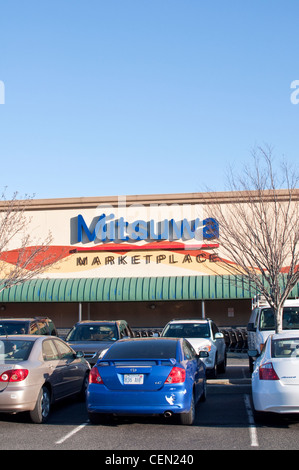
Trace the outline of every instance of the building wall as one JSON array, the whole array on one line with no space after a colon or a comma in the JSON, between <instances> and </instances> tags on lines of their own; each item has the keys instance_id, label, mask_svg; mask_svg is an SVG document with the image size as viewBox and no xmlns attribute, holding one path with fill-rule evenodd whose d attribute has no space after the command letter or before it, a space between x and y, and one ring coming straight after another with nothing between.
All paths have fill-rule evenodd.
<instances>
[{"instance_id":1,"label":"building wall","mask_svg":"<svg viewBox=\"0 0 299 470\"><path fill-rule=\"evenodd\" d=\"M162 327L170 320L174 318L202 318L202 301L182 301L135 302L108 302L86 303L82 303L82 320L95 320L99 319L108 320L124 319L133 327ZM51 303L44 302L40 303L8 303L2 306L0 313L0 317L26 317L46 315L52 319L58 328L71 328L79 319L79 304L75 303ZM204 308L205 317L213 319L218 326L243 326L247 325L250 315L251 305L251 300L210 300L204 302Z\"/></svg>"}]
</instances>

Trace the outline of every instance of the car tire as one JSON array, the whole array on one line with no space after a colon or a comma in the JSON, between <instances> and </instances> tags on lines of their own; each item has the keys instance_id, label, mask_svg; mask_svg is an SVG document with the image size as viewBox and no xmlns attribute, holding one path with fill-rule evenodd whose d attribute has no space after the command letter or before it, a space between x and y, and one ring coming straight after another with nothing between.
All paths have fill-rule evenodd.
<instances>
[{"instance_id":1,"label":"car tire","mask_svg":"<svg viewBox=\"0 0 299 470\"><path fill-rule=\"evenodd\" d=\"M217 356L215 356L215 362L213 367L210 372L211 377L213 378L217 378L218 372Z\"/></svg>"},{"instance_id":2,"label":"car tire","mask_svg":"<svg viewBox=\"0 0 299 470\"><path fill-rule=\"evenodd\" d=\"M82 385L81 391L79 393L79 400L84 402L86 399L86 395L89 382L89 372L87 372L84 377L84 379Z\"/></svg>"},{"instance_id":3,"label":"car tire","mask_svg":"<svg viewBox=\"0 0 299 470\"><path fill-rule=\"evenodd\" d=\"M50 412L51 398L49 389L44 385L40 390L34 409L30 411L30 417L33 423L40 424L45 423L48 419Z\"/></svg>"},{"instance_id":4,"label":"car tire","mask_svg":"<svg viewBox=\"0 0 299 470\"><path fill-rule=\"evenodd\" d=\"M205 378L203 385L203 392L201 396L199 401L201 402L205 402L207 397L207 385L206 380Z\"/></svg>"},{"instance_id":5,"label":"car tire","mask_svg":"<svg viewBox=\"0 0 299 470\"><path fill-rule=\"evenodd\" d=\"M219 364L218 369L219 373L225 373L226 369L227 361L227 354L225 353L224 359L222 363Z\"/></svg>"},{"instance_id":6,"label":"car tire","mask_svg":"<svg viewBox=\"0 0 299 470\"><path fill-rule=\"evenodd\" d=\"M192 395L190 410L186 413L182 413L179 415L180 421L181 424L184 425L193 425L193 424L195 420L196 404L195 405L194 392Z\"/></svg>"}]
</instances>

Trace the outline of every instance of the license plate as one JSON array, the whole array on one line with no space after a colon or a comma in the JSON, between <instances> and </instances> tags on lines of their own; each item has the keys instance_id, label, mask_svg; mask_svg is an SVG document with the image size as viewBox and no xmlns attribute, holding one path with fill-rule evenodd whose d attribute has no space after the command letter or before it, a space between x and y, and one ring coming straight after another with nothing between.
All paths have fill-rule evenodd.
<instances>
[{"instance_id":1,"label":"license plate","mask_svg":"<svg viewBox=\"0 0 299 470\"><path fill-rule=\"evenodd\" d=\"M144 376L143 374L125 374L124 377L124 384L143 384Z\"/></svg>"}]
</instances>

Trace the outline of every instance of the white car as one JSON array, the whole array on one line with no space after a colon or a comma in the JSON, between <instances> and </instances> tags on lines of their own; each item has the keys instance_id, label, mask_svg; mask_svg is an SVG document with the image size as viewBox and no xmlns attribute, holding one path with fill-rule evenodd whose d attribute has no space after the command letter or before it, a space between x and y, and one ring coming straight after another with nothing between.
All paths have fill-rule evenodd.
<instances>
[{"instance_id":1,"label":"white car","mask_svg":"<svg viewBox=\"0 0 299 470\"><path fill-rule=\"evenodd\" d=\"M281 413L299 413L299 332L289 331L278 334L274 334L269 336L261 353L257 351L247 351L250 355L256 358L252 375L252 395L254 407L257 416L259 417L265 414L264 412Z\"/></svg>"},{"instance_id":2,"label":"white car","mask_svg":"<svg viewBox=\"0 0 299 470\"><path fill-rule=\"evenodd\" d=\"M206 358L202 358L208 372L214 377L216 377L218 372L225 372L227 360L226 347L223 333L219 332L218 328L212 320L208 319L182 319L178 320L172 320L165 326L160 336L169 337L178 337L187 339L191 344L198 354L201 351L207 351L210 355Z\"/></svg>"}]
</instances>

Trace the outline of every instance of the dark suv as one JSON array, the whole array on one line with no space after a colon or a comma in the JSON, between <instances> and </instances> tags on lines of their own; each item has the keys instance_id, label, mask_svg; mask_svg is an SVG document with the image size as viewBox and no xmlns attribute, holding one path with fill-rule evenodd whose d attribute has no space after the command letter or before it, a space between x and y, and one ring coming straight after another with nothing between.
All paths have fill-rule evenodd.
<instances>
[{"instance_id":1,"label":"dark suv","mask_svg":"<svg viewBox=\"0 0 299 470\"><path fill-rule=\"evenodd\" d=\"M0 318L0 335L30 334L35 335L48 335L57 336L57 331L54 324L52 320L46 317L34 317L32 318Z\"/></svg>"},{"instance_id":2,"label":"dark suv","mask_svg":"<svg viewBox=\"0 0 299 470\"><path fill-rule=\"evenodd\" d=\"M68 334L65 340L75 351L83 351L85 359L92 365L96 363L100 354L103 350L107 349L116 341L123 338L134 337L134 334L126 321L122 320L111 321L101 320L89 320L87 321L81 321L75 324Z\"/></svg>"}]
</instances>

